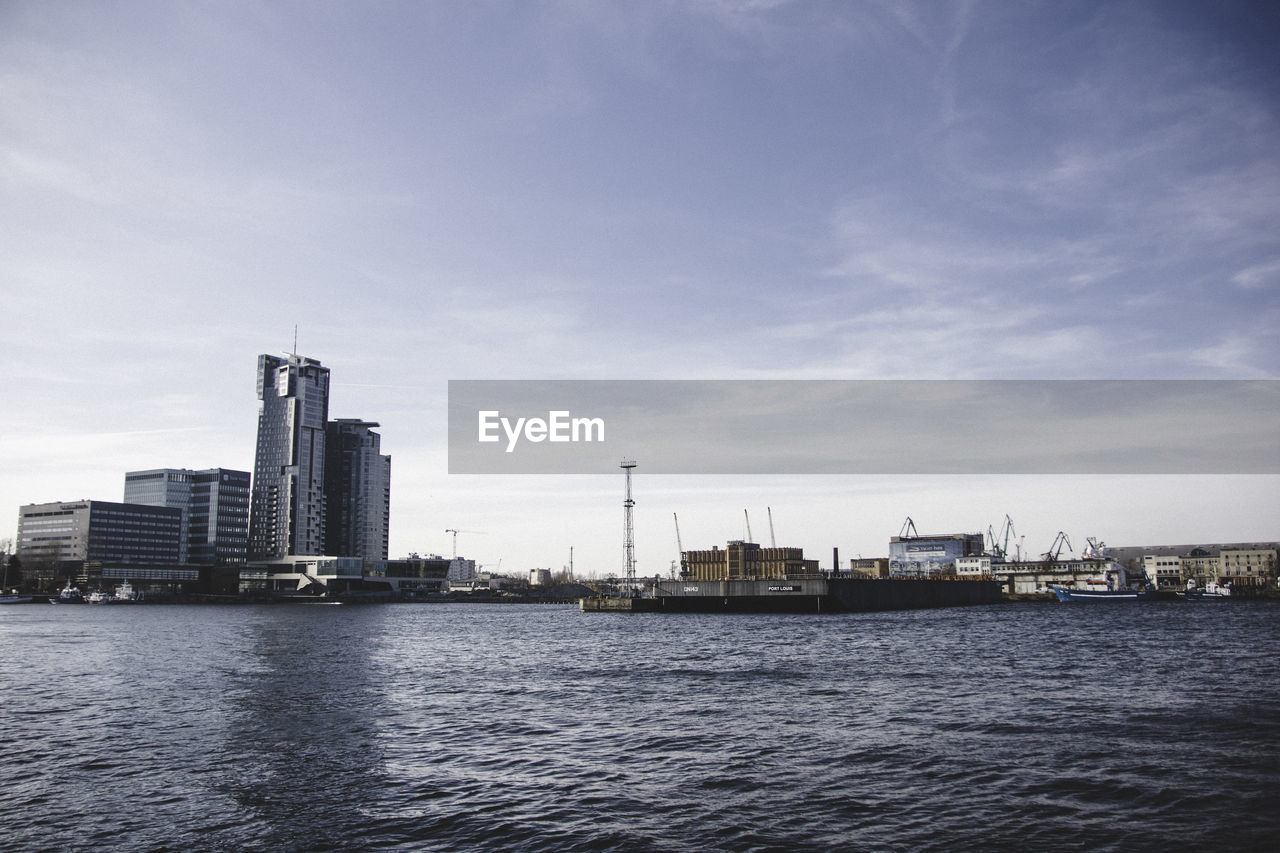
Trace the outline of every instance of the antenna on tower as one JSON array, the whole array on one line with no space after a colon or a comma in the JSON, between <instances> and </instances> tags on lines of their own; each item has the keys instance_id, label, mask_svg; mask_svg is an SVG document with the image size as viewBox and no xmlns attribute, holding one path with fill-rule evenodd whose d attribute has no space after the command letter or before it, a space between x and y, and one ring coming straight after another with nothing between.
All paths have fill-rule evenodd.
<instances>
[{"instance_id":1,"label":"antenna on tower","mask_svg":"<svg viewBox=\"0 0 1280 853\"><path fill-rule=\"evenodd\" d=\"M298 326L296 323L295 325L292 354L296 359L297 355L297 346L298 330Z\"/></svg>"},{"instance_id":2,"label":"antenna on tower","mask_svg":"<svg viewBox=\"0 0 1280 853\"><path fill-rule=\"evenodd\" d=\"M633 511L635 503L632 497L631 476L632 470L637 467L637 461L624 459L620 464L625 473L624 526L624 548L626 593L628 597L634 595L635 569L633 517Z\"/></svg>"}]
</instances>

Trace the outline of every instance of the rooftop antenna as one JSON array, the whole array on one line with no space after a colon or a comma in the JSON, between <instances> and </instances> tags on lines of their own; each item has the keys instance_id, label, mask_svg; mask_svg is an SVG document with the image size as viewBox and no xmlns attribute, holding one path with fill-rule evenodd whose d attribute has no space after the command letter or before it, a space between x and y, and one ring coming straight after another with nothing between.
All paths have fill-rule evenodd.
<instances>
[{"instance_id":1,"label":"rooftop antenna","mask_svg":"<svg viewBox=\"0 0 1280 853\"><path fill-rule=\"evenodd\" d=\"M635 570L633 512L635 503L632 497L631 476L632 470L637 467L637 461L624 459L620 464L625 473L624 526L624 542L625 576L628 597L634 593Z\"/></svg>"}]
</instances>

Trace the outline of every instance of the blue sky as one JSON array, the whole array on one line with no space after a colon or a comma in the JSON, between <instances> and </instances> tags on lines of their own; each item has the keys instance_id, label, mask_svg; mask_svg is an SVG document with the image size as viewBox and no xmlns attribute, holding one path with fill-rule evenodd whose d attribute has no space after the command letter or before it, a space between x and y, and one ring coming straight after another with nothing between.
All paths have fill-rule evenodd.
<instances>
[{"instance_id":1,"label":"blue sky","mask_svg":"<svg viewBox=\"0 0 1280 853\"><path fill-rule=\"evenodd\" d=\"M579 568L609 571L621 562L621 476L541 478L448 477L445 437L447 379L846 378L1277 378L1280 310L1280 13L1267 3L689 2L148 3L9 2L0 7L0 273L3 313L0 507L83 497L119 500L125 470L152 467L253 467L255 356L297 348L333 369L332 416L378 420L393 463L392 552L449 550L445 527L479 530L461 549L503 570L562 565L574 544ZM1041 551L1059 529L1120 544L1277 537L1277 478L650 478L639 463L637 532L641 572L664 570L675 552L669 513L679 511L687 548L742 536L742 506L789 521L778 538L817 552L882 553L907 514L928 531L982 530L1009 514Z\"/></svg>"}]
</instances>

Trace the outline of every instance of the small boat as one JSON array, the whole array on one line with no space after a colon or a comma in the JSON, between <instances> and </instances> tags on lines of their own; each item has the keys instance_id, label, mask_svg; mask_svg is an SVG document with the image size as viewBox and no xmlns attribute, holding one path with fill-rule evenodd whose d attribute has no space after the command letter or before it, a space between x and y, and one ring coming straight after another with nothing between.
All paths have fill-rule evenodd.
<instances>
[{"instance_id":1,"label":"small boat","mask_svg":"<svg viewBox=\"0 0 1280 853\"><path fill-rule=\"evenodd\" d=\"M1202 589L1196 587L1194 579L1187 582L1186 590L1177 594L1180 599L1191 601L1210 601L1225 600L1231 596L1230 584L1221 585L1211 581Z\"/></svg>"},{"instance_id":2,"label":"small boat","mask_svg":"<svg viewBox=\"0 0 1280 853\"><path fill-rule=\"evenodd\" d=\"M83 595L79 589L71 587L69 578L66 585L60 592L58 596L49 599L50 603L55 604L84 603L85 600Z\"/></svg>"},{"instance_id":3,"label":"small boat","mask_svg":"<svg viewBox=\"0 0 1280 853\"><path fill-rule=\"evenodd\" d=\"M33 599L29 596L22 596L15 593L8 593L0 595L0 604L19 604L30 603Z\"/></svg>"},{"instance_id":4,"label":"small boat","mask_svg":"<svg viewBox=\"0 0 1280 853\"><path fill-rule=\"evenodd\" d=\"M135 603L141 600L141 594L136 592L128 581L125 581L117 586L113 598L114 603Z\"/></svg>"}]
</instances>

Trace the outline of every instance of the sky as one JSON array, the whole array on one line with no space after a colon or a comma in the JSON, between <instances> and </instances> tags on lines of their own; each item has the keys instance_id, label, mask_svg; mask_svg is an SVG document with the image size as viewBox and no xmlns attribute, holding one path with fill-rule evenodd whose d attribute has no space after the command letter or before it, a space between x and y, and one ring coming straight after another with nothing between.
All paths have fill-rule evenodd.
<instances>
[{"instance_id":1,"label":"sky","mask_svg":"<svg viewBox=\"0 0 1280 853\"><path fill-rule=\"evenodd\" d=\"M0 512L33 502L122 498L124 471L160 467L252 469L257 412L254 373L258 354L297 350L332 369L330 416L376 420L392 462L391 556L453 550L504 573L573 563L580 576L621 572L623 475L449 475L446 448L449 379L1277 379L1280 367L1280 8L1265 2L807 2L803 0L667 0L663 2L79 2L6 0L0 17ZM770 512L779 545L800 546L829 568L831 556L883 556L909 515L920 532L986 531L1010 515L1028 553L1046 551L1058 531L1119 546L1280 539L1280 477L1268 475L648 476L641 458L634 477L637 572L666 574L676 555L675 513L685 548L705 548L747 535L767 544Z\"/></svg>"}]
</instances>

